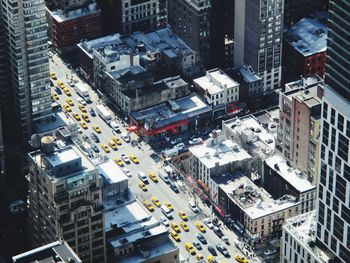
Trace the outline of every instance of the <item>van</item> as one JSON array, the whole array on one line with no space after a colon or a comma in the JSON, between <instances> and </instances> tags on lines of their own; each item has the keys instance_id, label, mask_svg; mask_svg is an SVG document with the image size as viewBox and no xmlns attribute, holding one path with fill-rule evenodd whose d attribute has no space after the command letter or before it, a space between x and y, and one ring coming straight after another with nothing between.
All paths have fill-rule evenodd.
<instances>
[{"instance_id":1,"label":"van","mask_svg":"<svg viewBox=\"0 0 350 263\"><path fill-rule=\"evenodd\" d=\"M148 184L148 179L146 175L144 175L146 174L142 172L138 172L138 177L143 183Z\"/></svg>"},{"instance_id":2,"label":"van","mask_svg":"<svg viewBox=\"0 0 350 263\"><path fill-rule=\"evenodd\" d=\"M168 173L167 175L164 171L160 170L158 173L159 177L167 184L171 183L170 182L170 179L168 175Z\"/></svg>"},{"instance_id":3,"label":"van","mask_svg":"<svg viewBox=\"0 0 350 263\"><path fill-rule=\"evenodd\" d=\"M175 193L179 193L179 189L175 182L170 182L170 187Z\"/></svg>"},{"instance_id":4,"label":"van","mask_svg":"<svg viewBox=\"0 0 350 263\"><path fill-rule=\"evenodd\" d=\"M168 219L172 219L173 217L171 212L169 208L164 205L161 206L161 211Z\"/></svg>"}]
</instances>

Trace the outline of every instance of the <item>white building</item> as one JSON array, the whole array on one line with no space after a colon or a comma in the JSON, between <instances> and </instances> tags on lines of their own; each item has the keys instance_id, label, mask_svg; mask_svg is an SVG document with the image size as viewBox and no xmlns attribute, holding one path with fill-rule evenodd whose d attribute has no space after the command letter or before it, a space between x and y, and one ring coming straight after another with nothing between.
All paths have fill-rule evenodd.
<instances>
[{"instance_id":1,"label":"white building","mask_svg":"<svg viewBox=\"0 0 350 263\"><path fill-rule=\"evenodd\" d=\"M298 263L302 263L306 262L311 263L328 263L331 257L327 251L322 249L315 243L316 239L316 228L317 224L316 219L316 210L315 210L291 218L287 220L282 230L281 247L281 263L287 263L291 262Z\"/></svg>"},{"instance_id":2,"label":"white building","mask_svg":"<svg viewBox=\"0 0 350 263\"><path fill-rule=\"evenodd\" d=\"M205 76L198 78L193 81L195 85L201 92L204 98L209 105L214 106L236 102L239 100L239 84L219 69L214 69L207 71Z\"/></svg>"}]
</instances>

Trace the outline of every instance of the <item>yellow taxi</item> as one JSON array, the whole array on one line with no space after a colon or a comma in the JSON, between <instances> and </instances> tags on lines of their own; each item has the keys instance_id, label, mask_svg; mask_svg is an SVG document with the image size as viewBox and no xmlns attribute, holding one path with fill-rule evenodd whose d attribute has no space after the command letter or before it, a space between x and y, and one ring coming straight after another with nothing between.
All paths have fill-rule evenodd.
<instances>
[{"instance_id":1,"label":"yellow taxi","mask_svg":"<svg viewBox=\"0 0 350 263\"><path fill-rule=\"evenodd\" d=\"M215 258L211 255L210 254L207 258L207 261L210 263L215 263L216 262Z\"/></svg>"},{"instance_id":2,"label":"yellow taxi","mask_svg":"<svg viewBox=\"0 0 350 263\"><path fill-rule=\"evenodd\" d=\"M175 232L180 233L181 231L178 225L174 222L172 222L171 225L171 227Z\"/></svg>"},{"instance_id":3,"label":"yellow taxi","mask_svg":"<svg viewBox=\"0 0 350 263\"><path fill-rule=\"evenodd\" d=\"M162 206L161 205L161 202L159 200L156 196L152 196L151 199L152 202L158 207Z\"/></svg>"},{"instance_id":4,"label":"yellow taxi","mask_svg":"<svg viewBox=\"0 0 350 263\"><path fill-rule=\"evenodd\" d=\"M244 257L237 255L236 254L235 259L236 261L242 263L248 263L248 260Z\"/></svg>"},{"instance_id":5,"label":"yellow taxi","mask_svg":"<svg viewBox=\"0 0 350 263\"><path fill-rule=\"evenodd\" d=\"M144 205L150 212L154 212L154 208L152 204L147 200L144 201Z\"/></svg>"},{"instance_id":6,"label":"yellow taxi","mask_svg":"<svg viewBox=\"0 0 350 263\"><path fill-rule=\"evenodd\" d=\"M85 106L79 103L78 108L79 106L79 108L83 113L87 113L87 110Z\"/></svg>"},{"instance_id":7,"label":"yellow taxi","mask_svg":"<svg viewBox=\"0 0 350 263\"><path fill-rule=\"evenodd\" d=\"M110 150L107 144L102 143L101 145L100 145L103 150L107 153L111 152L110 151Z\"/></svg>"},{"instance_id":8,"label":"yellow taxi","mask_svg":"<svg viewBox=\"0 0 350 263\"><path fill-rule=\"evenodd\" d=\"M168 202L166 201L162 203L171 211L175 211L174 210L173 206Z\"/></svg>"},{"instance_id":9,"label":"yellow taxi","mask_svg":"<svg viewBox=\"0 0 350 263\"><path fill-rule=\"evenodd\" d=\"M183 220L180 224L180 225L185 232L188 232L189 230L188 226L187 225Z\"/></svg>"},{"instance_id":10,"label":"yellow taxi","mask_svg":"<svg viewBox=\"0 0 350 263\"><path fill-rule=\"evenodd\" d=\"M70 106L74 106L74 102L73 102L72 98L66 98L65 100Z\"/></svg>"},{"instance_id":11,"label":"yellow taxi","mask_svg":"<svg viewBox=\"0 0 350 263\"><path fill-rule=\"evenodd\" d=\"M56 99L54 100L59 100L59 95L57 93L53 92L52 94L52 98Z\"/></svg>"},{"instance_id":12,"label":"yellow taxi","mask_svg":"<svg viewBox=\"0 0 350 263\"><path fill-rule=\"evenodd\" d=\"M118 157L114 159L115 163L119 165L121 167L125 166L124 165L124 162L119 158Z\"/></svg>"},{"instance_id":13,"label":"yellow taxi","mask_svg":"<svg viewBox=\"0 0 350 263\"><path fill-rule=\"evenodd\" d=\"M178 214L179 214L180 218L185 221L188 221L188 217L184 211L180 210Z\"/></svg>"},{"instance_id":14,"label":"yellow taxi","mask_svg":"<svg viewBox=\"0 0 350 263\"><path fill-rule=\"evenodd\" d=\"M198 221L195 223L195 224L198 229L203 233L207 232L206 231L206 230L202 223Z\"/></svg>"},{"instance_id":15,"label":"yellow taxi","mask_svg":"<svg viewBox=\"0 0 350 263\"><path fill-rule=\"evenodd\" d=\"M118 137L114 136L113 135L112 139L117 145L121 145L122 143L120 139Z\"/></svg>"},{"instance_id":16,"label":"yellow taxi","mask_svg":"<svg viewBox=\"0 0 350 263\"><path fill-rule=\"evenodd\" d=\"M155 173L154 172L150 172L148 175L151 180L156 183L158 183L158 179Z\"/></svg>"},{"instance_id":17,"label":"yellow taxi","mask_svg":"<svg viewBox=\"0 0 350 263\"><path fill-rule=\"evenodd\" d=\"M187 251L188 251L193 255L197 254L196 253L196 252L192 244L190 243L185 243L185 247Z\"/></svg>"},{"instance_id":18,"label":"yellow taxi","mask_svg":"<svg viewBox=\"0 0 350 263\"><path fill-rule=\"evenodd\" d=\"M50 72L50 78L53 78L51 79L56 80L57 78L56 74L54 72Z\"/></svg>"},{"instance_id":19,"label":"yellow taxi","mask_svg":"<svg viewBox=\"0 0 350 263\"><path fill-rule=\"evenodd\" d=\"M92 127L98 134L101 133L101 129L96 125L93 125Z\"/></svg>"},{"instance_id":20,"label":"yellow taxi","mask_svg":"<svg viewBox=\"0 0 350 263\"><path fill-rule=\"evenodd\" d=\"M138 185L144 192L148 191L147 186L142 182L141 181Z\"/></svg>"},{"instance_id":21,"label":"yellow taxi","mask_svg":"<svg viewBox=\"0 0 350 263\"><path fill-rule=\"evenodd\" d=\"M115 142L113 140L109 142L108 145L114 150L118 150L118 148Z\"/></svg>"},{"instance_id":22,"label":"yellow taxi","mask_svg":"<svg viewBox=\"0 0 350 263\"><path fill-rule=\"evenodd\" d=\"M82 113L82 115L81 115L83 119L87 122L90 122L90 119L88 114L86 113Z\"/></svg>"},{"instance_id":23,"label":"yellow taxi","mask_svg":"<svg viewBox=\"0 0 350 263\"><path fill-rule=\"evenodd\" d=\"M72 114L74 118L78 121L82 120L81 119L80 115L74 112Z\"/></svg>"},{"instance_id":24,"label":"yellow taxi","mask_svg":"<svg viewBox=\"0 0 350 263\"><path fill-rule=\"evenodd\" d=\"M70 106L67 104L65 103L62 105L64 109L68 112L71 112L72 110Z\"/></svg>"},{"instance_id":25,"label":"yellow taxi","mask_svg":"<svg viewBox=\"0 0 350 263\"><path fill-rule=\"evenodd\" d=\"M195 256L198 261L200 261L204 259L204 257L199 253L197 253L196 256Z\"/></svg>"},{"instance_id":26,"label":"yellow taxi","mask_svg":"<svg viewBox=\"0 0 350 263\"><path fill-rule=\"evenodd\" d=\"M84 129L88 129L88 128L87 124L83 121L80 121L79 123L82 128Z\"/></svg>"},{"instance_id":27,"label":"yellow taxi","mask_svg":"<svg viewBox=\"0 0 350 263\"><path fill-rule=\"evenodd\" d=\"M63 89L64 93L68 96L71 96L71 93L69 89L65 87Z\"/></svg>"},{"instance_id":28,"label":"yellow taxi","mask_svg":"<svg viewBox=\"0 0 350 263\"><path fill-rule=\"evenodd\" d=\"M181 241L180 238L179 234L177 232L173 231L171 231L170 234L173 239L177 242L180 242Z\"/></svg>"},{"instance_id":29,"label":"yellow taxi","mask_svg":"<svg viewBox=\"0 0 350 263\"><path fill-rule=\"evenodd\" d=\"M61 81L59 79L56 83L62 90L64 87L64 83Z\"/></svg>"},{"instance_id":30,"label":"yellow taxi","mask_svg":"<svg viewBox=\"0 0 350 263\"><path fill-rule=\"evenodd\" d=\"M129 154L129 158L136 164L139 164L140 161L139 160L135 155L131 154Z\"/></svg>"}]
</instances>

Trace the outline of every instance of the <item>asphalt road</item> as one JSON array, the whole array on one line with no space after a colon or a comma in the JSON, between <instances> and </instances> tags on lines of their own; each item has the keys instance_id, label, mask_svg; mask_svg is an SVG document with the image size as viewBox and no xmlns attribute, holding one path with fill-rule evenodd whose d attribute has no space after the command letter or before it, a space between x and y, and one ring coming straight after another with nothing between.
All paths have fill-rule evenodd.
<instances>
[{"instance_id":1,"label":"asphalt road","mask_svg":"<svg viewBox=\"0 0 350 263\"><path fill-rule=\"evenodd\" d=\"M130 178L129 185L131 189L135 194L141 203L147 199L154 195L159 198L161 202L166 201L170 202L174 207L175 211L173 213L174 219L169 222L173 221L179 224L181 221L178 212L180 209L186 212L189 218L187 224L190 230L189 232L184 232L182 229L180 234L181 242L176 243L183 258L189 258L189 262L197 262L194 256L189 255L184 246L186 242L198 241L195 235L200 232L195 225L196 221L210 216L210 210L201 203L198 204L202 211L199 215L195 215L190 209L187 204L192 197L186 193L182 192L175 194L160 178L157 184L149 180L148 191L144 193L138 186L139 180L137 177L137 172L142 171L146 174L152 171L157 173L160 168L161 170L162 162L153 158L154 154L153 150L146 144L142 142L141 149L134 147L129 143L122 141L122 145L118 146L118 150L105 153L100 147L100 143L108 143L114 135L111 128L98 116L94 117L90 116L91 123L87 123L88 129L86 130L82 129L83 133L89 135L93 132L92 125L98 125L103 133L97 135L101 142L97 144L100 149L101 156L107 156L111 159L118 157L123 153L128 154L132 153L140 159L140 164L126 164L125 167L129 169L132 174L132 178ZM56 73L57 79L63 81L66 86L70 88L72 94L72 98L75 104L72 108L72 112L82 113L78 108L78 103L77 99L81 97L75 93L74 89L68 86L66 77L73 75L74 79L78 80L79 78L74 72L66 67L56 54L50 64L51 71ZM224 234L229 237L231 245L226 246L230 252L231 258L224 261L234 261L233 257L238 254L243 255L232 243L237 237L233 232L223 228ZM206 227L206 233L203 234L211 246L215 247L221 240L216 236L214 232ZM92 103L88 104L87 107L95 107L99 100L97 94L85 83L90 90L90 95L92 99ZM199 253L203 255L205 259L210 255L207 249L208 245L202 245L203 249ZM154 217L158 219L163 215L159 208L155 207ZM60 96L58 101L61 105L67 97L64 93ZM223 262L224 257L221 253L217 251L218 255L216 258L219 262ZM127 131L120 121L120 127L123 133ZM137 139L136 134L131 134L132 139ZM69 115L74 119L71 112ZM121 136L116 134L119 138Z\"/></svg>"}]
</instances>

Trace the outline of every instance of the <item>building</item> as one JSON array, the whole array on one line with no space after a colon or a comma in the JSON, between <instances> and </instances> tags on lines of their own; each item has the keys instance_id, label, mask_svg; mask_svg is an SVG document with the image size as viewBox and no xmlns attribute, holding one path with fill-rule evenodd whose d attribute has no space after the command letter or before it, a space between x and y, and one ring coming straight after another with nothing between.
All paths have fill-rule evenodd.
<instances>
[{"instance_id":1,"label":"building","mask_svg":"<svg viewBox=\"0 0 350 263\"><path fill-rule=\"evenodd\" d=\"M316 186L309 182L307 178L300 170L294 169L288 165L287 161L283 158L277 155L264 159L263 168L262 185L274 199L279 199L285 195L289 195L295 197L296 201L299 201L301 209L299 212L304 213L311 211L315 209L316 190Z\"/></svg>"},{"instance_id":2,"label":"building","mask_svg":"<svg viewBox=\"0 0 350 263\"><path fill-rule=\"evenodd\" d=\"M286 84L286 91L280 93L280 116L277 140L277 147L285 158L287 159L292 166L298 168L308 177L309 181L316 185L317 180L318 162L319 143L321 119L321 109L323 93L323 82L321 78L316 75L312 77L306 78Z\"/></svg>"},{"instance_id":3,"label":"building","mask_svg":"<svg viewBox=\"0 0 350 263\"><path fill-rule=\"evenodd\" d=\"M131 113L130 118L132 123L129 129L150 140L155 139L160 136L165 136L185 131L192 128L196 129L200 125L212 117L212 111L196 94L190 94L190 95L174 100L170 100L152 107Z\"/></svg>"},{"instance_id":4,"label":"building","mask_svg":"<svg viewBox=\"0 0 350 263\"><path fill-rule=\"evenodd\" d=\"M303 18L289 29L284 35L285 42L283 46L283 52L284 80L288 82L301 76L306 77L316 74L323 78L325 71L327 40L327 27L319 21L315 19Z\"/></svg>"},{"instance_id":5,"label":"building","mask_svg":"<svg viewBox=\"0 0 350 263\"><path fill-rule=\"evenodd\" d=\"M81 263L83 262L75 253L65 241L59 240L37 248L23 253L15 256L11 259L13 263L21 263L42 262L58 262Z\"/></svg>"},{"instance_id":6,"label":"building","mask_svg":"<svg viewBox=\"0 0 350 263\"><path fill-rule=\"evenodd\" d=\"M255 184L246 176L240 173L236 173L232 175L224 175L213 178L213 183L218 189L217 201L219 206L225 211L224 216L234 221L234 226L248 239L250 244L254 244L268 238L279 234L286 219L300 214L300 203L291 196L286 195L278 199L272 198L268 192Z\"/></svg>"},{"instance_id":7,"label":"building","mask_svg":"<svg viewBox=\"0 0 350 263\"><path fill-rule=\"evenodd\" d=\"M55 10L59 9L67 11L76 9L87 5L94 1L90 0L50 0L46 0L46 6L51 10Z\"/></svg>"},{"instance_id":8,"label":"building","mask_svg":"<svg viewBox=\"0 0 350 263\"><path fill-rule=\"evenodd\" d=\"M272 90L280 87L282 74L281 60L282 54L282 42L283 36L282 32L283 24L283 0L272 1L264 0L245 0L243 1L235 1L234 39L235 43L234 52L234 68L241 67L243 64L250 65L253 69L263 80L264 93L268 93Z\"/></svg>"},{"instance_id":9,"label":"building","mask_svg":"<svg viewBox=\"0 0 350 263\"><path fill-rule=\"evenodd\" d=\"M308 17L313 13L317 11L326 10L328 10L328 0L312 0L314 1L306 0L285 0L284 3L284 23L289 26L294 24L296 23L303 18Z\"/></svg>"},{"instance_id":10,"label":"building","mask_svg":"<svg viewBox=\"0 0 350 263\"><path fill-rule=\"evenodd\" d=\"M211 7L212 5L210 0L174 0L172 1L168 1L168 8L169 12L168 17L168 23L177 35L193 50L199 55L198 57L201 65L209 65L210 61L210 44L211 40L210 35ZM224 39L221 40L224 44Z\"/></svg>"},{"instance_id":11,"label":"building","mask_svg":"<svg viewBox=\"0 0 350 263\"><path fill-rule=\"evenodd\" d=\"M51 10L47 8L46 9L48 19L50 35L50 39L54 48L61 54L71 53L77 49L76 45L82 40L94 39L99 37L103 34L102 25L102 17L101 10L97 7L96 3L91 3L86 6L68 10L56 9Z\"/></svg>"},{"instance_id":12,"label":"building","mask_svg":"<svg viewBox=\"0 0 350 263\"><path fill-rule=\"evenodd\" d=\"M43 137L41 140L41 148L29 153L29 173L28 177L29 183L29 202L28 215L32 242L39 245L54 241L57 237L65 240L69 245L79 256L83 262L106 262L104 224L101 183L98 172L95 166L85 155L79 148L72 144L67 145L62 141L54 141L53 137ZM38 141L33 144L38 145Z\"/></svg>"},{"instance_id":13,"label":"building","mask_svg":"<svg viewBox=\"0 0 350 263\"><path fill-rule=\"evenodd\" d=\"M313 263L329 263L332 257L330 253L322 247L319 246L315 243L316 239L316 227L317 223L316 216L316 210L287 219L284 225L282 230L281 247L281 263L295 262L298 263L308 262Z\"/></svg>"},{"instance_id":14,"label":"building","mask_svg":"<svg viewBox=\"0 0 350 263\"><path fill-rule=\"evenodd\" d=\"M213 108L214 112L214 116L218 116L221 114L216 112L220 110L224 116L228 111L229 105L234 105L238 102L239 98L239 92L240 88L238 83L232 79L222 71L218 68L207 71L205 76L198 78L194 79L193 82L195 87L198 91L198 93L207 103L209 105Z\"/></svg>"},{"instance_id":15,"label":"building","mask_svg":"<svg viewBox=\"0 0 350 263\"><path fill-rule=\"evenodd\" d=\"M345 22L350 19L350 1L346 0L336 1L330 1L330 11L328 39L326 71L325 80L326 85L324 94L322 110L322 119L320 156L318 194L319 198L317 208L317 228L316 243L324 245L343 263L350 262L350 251L349 247L350 233L350 208L348 200L350 189L349 185L350 177L349 143L350 139L350 89L348 84L350 79L350 68L345 66L350 63L350 42L343 39L349 39L350 31Z\"/></svg>"},{"instance_id":16,"label":"building","mask_svg":"<svg viewBox=\"0 0 350 263\"><path fill-rule=\"evenodd\" d=\"M112 0L104 1L96 1L101 7L104 19L104 28L108 34L119 32L122 33L130 33L138 31L144 32L158 29L167 25L167 0L120 0L116 1Z\"/></svg>"}]
</instances>

